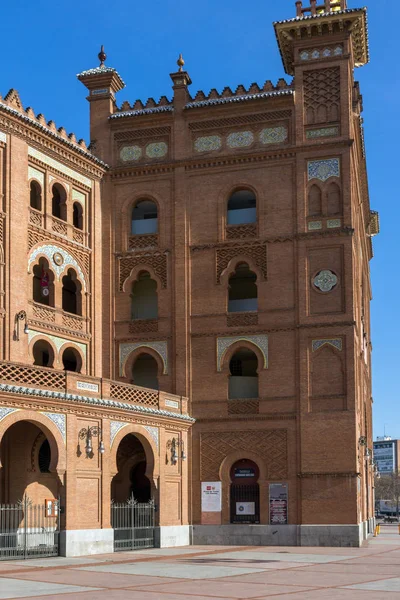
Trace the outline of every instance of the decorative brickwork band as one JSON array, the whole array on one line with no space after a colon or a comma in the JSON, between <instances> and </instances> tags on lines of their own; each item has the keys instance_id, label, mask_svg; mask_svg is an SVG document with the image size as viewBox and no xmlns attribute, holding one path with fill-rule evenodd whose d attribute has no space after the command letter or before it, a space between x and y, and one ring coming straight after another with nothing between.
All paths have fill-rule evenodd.
<instances>
[{"instance_id":1,"label":"decorative brickwork band","mask_svg":"<svg viewBox=\"0 0 400 600\"><path fill-rule=\"evenodd\" d=\"M267 480L278 480L287 478L287 430L279 430L259 431L255 430L243 431L234 431L206 432L201 434L201 481L218 481L220 477L219 471L222 461L232 453L242 449L244 459L247 451L252 448L266 464Z\"/></svg>"},{"instance_id":2,"label":"decorative brickwork band","mask_svg":"<svg viewBox=\"0 0 400 600\"><path fill-rule=\"evenodd\" d=\"M263 356L264 360L263 368L266 369L268 366L268 335L251 335L249 336L237 336L221 337L217 338L217 370L221 372L223 359L226 352L231 345L239 341L246 341L251 343L258 347L261 352Z\"/></svg>"},{"instance_id":3,"label":"decorative brickwork band","mask_svg":"<svg viewBox=\"0 0 400 600\"><path fill-rule=\"evenodd\" d=\"M325 339L313 340L312 343L312 351L314 352L318 350L323 346L326 345L330 345L337 349L337 350L342 351L342 339L340 338L336 338L334 339Z\"/></svg>"},{"instance_id":4,"label":"decorative brickwork band","mask_svg":"<svg viewBox=\"0 0 400 600\"><path fill-rule=\"evenodd\" d=\"M120 344L120 374L122 377L124 370L124 366L126 361L128 357L132 352L138 348L150 348L157 352L162 360L163 366L163 374L168 374L168 358L167 341L155 341L153 342L146 342L128 343L124 343Z\"/></svg>"},{"instance_id":5,"label":"decorative brickwork band","mask_svg":"<svg viewBox=\"0 0 400 600\"><path fill-rule=\"evenodd\" d=\"M308 125L322 123L337 122L340 118L340 71L339 67L330 68L304 72L304 100L306 116L306 121Z\"/></svg>"},{"instance_id":6,"label":"decorative brickwork band","mask_svg":"<svg viewBox=\"0 0 400 600\"><path fill-rule=\"evenodd\" d=\"M48 260L52 270L54 271L58 280L67 267L71 266L76 270L79 278L80 278L84 291L87 291L86 280L80 266L72 255L62 247L51 244L47 244L35 248L31 253L28 260L28 271L30 271L31 266L39 256L45 256Z\"/></svg>"},{"instance_id":7,"label":"decorative brickwork band","mask_svg":"<svg viewBox=\"0 0 400 600\"><path fill-rule=\"evenodd\" d=\"M43 412L42 414L48 417L56 426L60 432L64 441L65 444L66 440L66 415L64 414L55 413Z\"/></svg>"},{"instance_id":8,"label":"decorative brickwork band","mask_svg":"<svg viewBox=\"0 0 400 600\"><path fill-rule=\"evenodd\" d=\"M261 242L252 242L245 244L231 244L220 247L216 249L216 269L217 283L220 283L222 273L232 259L239 255L247 256L254 261L254 262L260 269L265 279L267 276L266 244Z\"/></svg>"},{"instance_id":9,"label":"decorative brickwork band","mask_svg":"<svg viewBox=\"0 0 400 600\"><path fill-rule=\"evenodd\" d=\"M118 421L111 421L110 424L110 449L112 446L114 441L117 434L122 428L127 426L129 424Z\"/></svg>"},{"instance_id":10,"label":"decorative brickwork band","mask_svg":"<svg viewBox=\"0 0 400 600\"><path fill-rule=\"evenodd\" d=\"M119 276L120 290L122 292L125 281L130 275L134 267L141 265L151 267L160 278L163 289L167 287L167 258L165 253L155 252L136 254L133 256L127 256L119 258Z\"/></svg>"}]
</instances>

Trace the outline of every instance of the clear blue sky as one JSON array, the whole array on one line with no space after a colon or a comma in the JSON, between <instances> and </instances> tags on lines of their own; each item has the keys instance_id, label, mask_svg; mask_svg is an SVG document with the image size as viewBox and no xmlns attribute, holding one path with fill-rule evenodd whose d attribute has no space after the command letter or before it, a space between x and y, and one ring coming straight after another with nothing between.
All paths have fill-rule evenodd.
<instances>
[{"instance_id":1,"label":"clear blue sky","mask_svg":"<svg viewBox=\"0 0 400 600\"><path fill-rule=\"evenodd\" d=\"M108 65L116 68L128 86L119 94L118 102L172 95L169 73L175 70L177 55L182 52L193 83L192 92L242 84L246 86L255 81L261 85L267 78L276 82L284 74L271 22L295 16L294 0L251 0L204 0L197 2L178 0L157 0L142 2L127 0L123 2L70 0L57 3L49 0L37 0L31 3L16 0L2 5L2 57L0 93L4 96L11 86L19 91L24 107L30 106L50 119L88 141L88 104L85 99L86 89L74 78L77 72L98 65L97 54L101 43L105 45ZM400 338L399 313L400 278L396 275L399 256L397 243L400 231L400 202L394 178L397 171L399 128L398 111L400 87L397 37L391 22L397 15L394 0L371 0L369 7L369 24L371 63L356 72L364 98L364 113L371 205L380 212L381 234L373 239L375 256L371 263L373 293L372 312L373 335L374 435L382 435L386 423L386 433L400 438L400 396L396 383L399 355L396 339ZM356 0L348 0L351 8L363 6Z\"/></svg>"}]
</instances>

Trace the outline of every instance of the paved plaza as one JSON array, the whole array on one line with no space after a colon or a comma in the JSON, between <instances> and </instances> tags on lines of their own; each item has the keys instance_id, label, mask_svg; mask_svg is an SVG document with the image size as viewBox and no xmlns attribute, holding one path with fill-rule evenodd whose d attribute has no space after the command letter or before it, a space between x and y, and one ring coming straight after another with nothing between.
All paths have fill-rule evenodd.
<instances>
[{"instance_id":1,"label":"paved plaza","mask_svg":"<svg viewBox=\"0 0 400 600\"><path fill-rule=\"evenodd\" d=\"M25 598L53 600L133 600L211 600L215 599L322 600L332 599L349 600L400 600L400 536L396 525L381 527L382 535L369 541L363 548L265 547L222 547L200 546L185 548L158 549L79 558L54 558L0 563L0 599Z\"/></svg>"}]
</instances>

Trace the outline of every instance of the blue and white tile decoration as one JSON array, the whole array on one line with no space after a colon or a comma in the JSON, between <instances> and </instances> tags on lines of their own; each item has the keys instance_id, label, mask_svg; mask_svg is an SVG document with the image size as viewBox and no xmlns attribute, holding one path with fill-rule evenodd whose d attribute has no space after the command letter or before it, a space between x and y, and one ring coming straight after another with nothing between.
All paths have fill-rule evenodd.
<instances>
[{"instance_id":1,"label":"blue and white tile decoration","mask_svg":"<svg viewBox=\"0 0 400 600\"><path fill-rule=\"evenodd\" d=\"M56 426L60 432L62 436L64 443L66 442L66 416L65 414L53 413L43 412L42 414L49 418Z\"/></svg>"},{"instance_id":2,"label":"blue and white tile decoration","mask_svg":"<svg viewBox=\"0 0 400 600\"><path fill-rule=\"evenodd\" d=\"M167 143L163 142L155 142L148 144L146 147L146 156L150 158L160 158L164 157L167 153L168 151L168 147Z\"/></svg>"},{"instance_id":3,"label":"blue and white tile decoration","mask_svg":"<svg viewBox=\"0 0 400 600\"><path fill-rule=\"evenodd\" d=\"M334 338L336 339L325 339L313 340L312 343L312 351L314 352L319 349L326 344L331 345L340 351L342 351L342 339L338 338Z\"/></svg>"},{"instance_id":4,"label":"blue and white tile decoration","mask_svg":"<svg viewBox=\"0 0 400 600\"><path fill-rule=\"evenodd\" d=\"M308 180L315 179L313 178L323 181L323 182L327 180L331 177L340 177L340 163L339 158L333 158L329 159L308 161L307 168L308 176Z\"/></svg>"},{"instance_id":5,"label":"blue and white tile decoration","mask_svg":"<svg viewBox=\"0 0 400 600\"><path fill-rule=\"evenodd\" d=\"M227 143L228 147L233 148L241 148L250 146L254 141L254 134L250 131L244 131L231 133L227 136Z\"/></svg>"},{"instance_id":6,"label":"blue and white tile decoration","mask_svg":"<svg viewBox=\"0 0 400 600\"><path fill-rule=\"evenodd\" d=\"M194 147L197 152L207 152L219 150L222 146L222 138L218 135L212 135L200 137L195 140Z\"/></svg>"},{"instance_id":7,"label":"blue and white tile decoration","mask_svg":"<svg viewBox=\"0 0 400 600\"><path fill-rule=\"evenodd\" d=\"M124 146L120 151L120 157L123 162L134 161L135 161L139 160L142 156L142 149L138 146L134 145L132 146Z\"/></svg>"}]
</instances>

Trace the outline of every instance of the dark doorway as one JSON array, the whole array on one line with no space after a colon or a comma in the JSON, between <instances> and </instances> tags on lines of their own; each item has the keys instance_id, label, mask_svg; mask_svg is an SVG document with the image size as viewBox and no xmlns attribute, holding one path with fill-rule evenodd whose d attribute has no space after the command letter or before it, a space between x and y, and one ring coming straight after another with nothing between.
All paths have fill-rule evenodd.
<instances>
[{"instance_id":1,"label":"dark doorway","mask_svg":"<svg viewBox=\"0 0 400 600\"><path fill-rule=\"evenodd\" d=\"M230 509L231 523L254 524L260 523L260 515L259 486L258 482L259 476L259 469L255 462L248 459L241 459L232 466L230 474L231 481L230 496Z\"/></svg>"}]
</instances>

